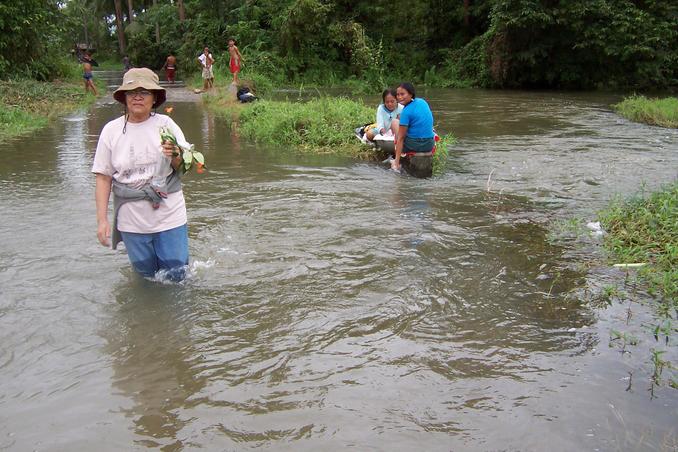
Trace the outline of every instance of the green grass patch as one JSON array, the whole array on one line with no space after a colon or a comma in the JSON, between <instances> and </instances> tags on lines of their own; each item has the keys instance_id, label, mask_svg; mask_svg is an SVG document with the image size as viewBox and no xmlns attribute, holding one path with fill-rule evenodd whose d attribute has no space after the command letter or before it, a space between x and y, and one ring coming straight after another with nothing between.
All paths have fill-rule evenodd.
<instances>
[{"instance_id":1,"label":"green grass patch","mask_svg":"<svg viewBox=\"0 0 678 452\"><path fill-rule=\"evenodd\" d=\"M41 82L29 79L23 79L0 81L0 137L5 138L14 137L45 126L49 120L82 106L88 105L94 102L94 96L85 94L82 80L77 77L77 73L75 70L72 77L65 81Z\"/></svg>"},{"instance_id":2,"label":"green grass patch","mask_svg":"<svg viewBox=\"0 0 678 452\"><path fill-rule=\"evenodd\" d=\"M274 101L257 101L249 108L243 109L239 117L240 129L243 135L260 142L294 148L310 153L332 153L350 156L360 156L366 151L355 138L353 131L357 125L370 121L373 115L373 110L362 103L343 98L322 97L301 103Z\"/></svg>"},{"instance_id":3,"label":"green grass patch","mask_svg":"<svg viewBox=\"0 0 678 452\"><path fill-rule=\"evenodd\" d=\"M317 154L328 153L368 159L371 151L365 148L354 136L354 127L371 121L375 111L361 102L343 98L320 97L306 102L295 102L260 100L244 106L230 100L230 95L224 93L219 95L215 94L205 99L208 105L219 112L232 122L236 122L241 135L254 141L286 148L300 152Z\"/></svg>"},{"instance_id":4,"label":"green grass patch","mask_svg":"<svg viewBox=\"0 0 678 452\"><path fill-rule=\"evenodd\" d=\"M651 99L644 96L632 96L613 106L614 109L622 116L633 121L670 128L678 128L678 98L671 97L660 99L657 98Z\"/></svg>"},{"instance_id":5,"label":"green grass patch","mask_svg":"<svg viewBox=\"0 0 678 452\"><path fill-rule=\"evenodd\" d=\"M640 269L639 274L648 281L651 291L659 293L666 302L667 313L675 311L678 307L678 181L673 184L660 191L653 193L648 196L638 196L626 201L620 200L616 201L605 210L599 213L599 217L605 229L608 233L605 239L605 246L613 255L618 263L648 263Z\"/></svg>"},{"instance_id":6,"label":"green grass patch","mask_svg":"<svg viewBox=\"0 0 678 452\"><path fill-rule=\"evenodd\" d=\"M0 139L8 138L23 135L31 131L45 126L48 122L47 118L41 117L16 108L0 106Z\"/></svg>"}]
</instances>

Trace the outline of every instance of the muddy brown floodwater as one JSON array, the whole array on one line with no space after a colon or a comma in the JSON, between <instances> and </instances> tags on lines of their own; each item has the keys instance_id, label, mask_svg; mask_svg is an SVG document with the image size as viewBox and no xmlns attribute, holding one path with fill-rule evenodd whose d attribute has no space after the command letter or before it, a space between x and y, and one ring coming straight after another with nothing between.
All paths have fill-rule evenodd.
<instances>
[{"instance_id":1,"label":"muddy brown floodwater","mask_svg":"<svg viewBox=\"0 0 678 452\"><path fill-rule=\"evenodd\" d=\"M458 135L444 176L426 181L399 176L373 164L329 156L307 156L246 141L189 95L169 98L175 120L207 158L209 173L185 177L192 264L190 278L181 285L141 280L132 273L123 250L113 252L97 245L91 164L99 131L121 111L110 97L31 136L1 144L0 181L0 450L266 450L476 451L677 450L678 390L652 384L651 349L665 350L664 358L678 363L677 345L654 341L650 330L656 322L651 298L637 286L631 302L596 303L605 288L624 286L624 273L606 265L596 237L553 239L553 225L574 218L589 222L612 198L654 189L677 178L678 131L630 123L611 112L610 105L621 97L607 94L464 90L421 91L434 110L438 131ZM639 343L625 348L610 332L621 331Z\"/></svg>"}]
</instances>

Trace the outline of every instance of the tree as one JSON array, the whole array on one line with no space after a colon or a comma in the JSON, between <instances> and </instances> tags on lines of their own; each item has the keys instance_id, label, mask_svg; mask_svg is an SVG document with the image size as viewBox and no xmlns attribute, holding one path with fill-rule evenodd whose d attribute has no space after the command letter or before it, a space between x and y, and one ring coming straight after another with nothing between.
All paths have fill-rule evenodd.
<instances>
[{"instance_id":1,"label":"tree","mask_svg":"<svg viewBox=\"0 0 678 452\"><path fill-rule=\"evenodd\" d=\"M177 0L177 5L180 23L183 25L183 24L185 20L185 12L184 1L182 0Z\"/></svg>"},{"instance_id":2,"label":"tree","mask_svg":"<svg viewBox=\"0 0 678 452\"><path fill-rule=\"evenodd\" d=\"M51 77L60 75L54 71L59 65L57 61L59 54L65 50L64 16L56 0L26 0L19 2L0 2L0 78L13 74L23 74L39 79L47 79Z\"/></svg>"},{"instance_id":3,"label":"tree","mask_svg":"<svg viewBox=\"0 0 678 452\"><path fill-rule=\"evenodd\" d=\"M126 47L122 16L122 5L121 0L114 0L115 9L116 31L118 37L119 49L121 55L126 55Z\"/></svg>"}]
</instances>

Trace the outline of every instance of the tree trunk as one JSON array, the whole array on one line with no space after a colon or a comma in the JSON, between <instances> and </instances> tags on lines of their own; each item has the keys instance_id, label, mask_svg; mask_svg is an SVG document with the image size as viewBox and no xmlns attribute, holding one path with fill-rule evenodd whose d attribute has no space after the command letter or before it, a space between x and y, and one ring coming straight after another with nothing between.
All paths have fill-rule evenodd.
<instances>
[{"instance_id":1,"label":"tree trunk","mask_svg":"<svg viewBox=\"0 0 678 452\"><path fill-rule=\"evenodd\" d=\"M185 11L184 4L183 0L177 0L177 4L178 8L179 16L180 23L184 24L183 23L185 20Z\"/></svg>"},{"instance_id":2,"label":"tree trunk","mask_svg":"<svg viewBox=\"0 0 678 452\"><path fill-rule=\"evenodd\" d=\"M155 29L156 44L160 45L160 28L159 23L156 18ZM153 0L153 6L156 7L157 5L157 0Z\"/></svg>"},{"instance_id":3,"label":"tree trunk","mask_svg":"<svg viewBox=\"0 0 678 452\"><path fill-rule=\"evenodd\" d=\"M127 1L128 5L128 20L130 24L132 23L134 19L133 8L133 0L129 0Z\"/></svg>"},{"instance_id":4,"label":"tree trunk","mask_svg":"<svg viewBox=\"0 0 678 452\"><path fill-rule=\"evenodd\" d=\"M470 24L469 12L470 0L463 0L464 18L464 25L468 28Z\"/></svg>"},{"instance_id":5,"label":"tree trunk","mask_svg":"<svg viewBox=\"0 0 678 452\"><path fill-rule=\"evenodd\" d=\"M114 0L115 7L116 25L117 34L118 38L119 48L121 55L125 55L126 51L125 46L126 48L125 39L123 26L122 13L122 0Z\"/></svg>"}]
</instances>

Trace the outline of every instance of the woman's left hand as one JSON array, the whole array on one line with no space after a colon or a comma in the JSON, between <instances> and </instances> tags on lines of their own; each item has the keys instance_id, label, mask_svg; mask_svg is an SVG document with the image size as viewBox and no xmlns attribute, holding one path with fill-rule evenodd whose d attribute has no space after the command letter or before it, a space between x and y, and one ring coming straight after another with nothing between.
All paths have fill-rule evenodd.
<instances>
[{"instance_id":1,"label":"woman's left hand","mask_svg":"<svg viewBox=\"0 0 678 452\"><path fill-rule=\"evenodd\" d=\"M165 156L171 159L172 158L176 157L179 153L179 147L169 141L165 141L162 145L162 151Z\"/></svg>"}]
</instances>

